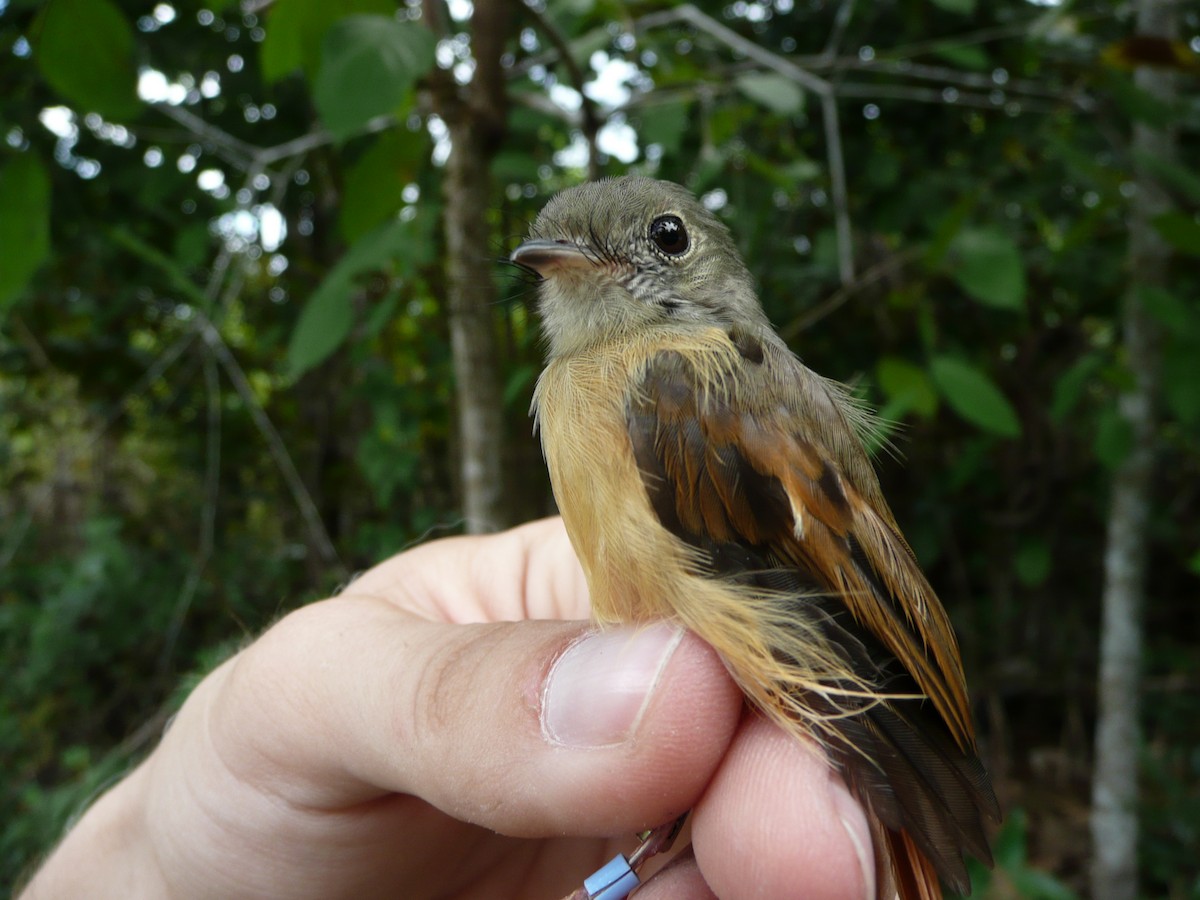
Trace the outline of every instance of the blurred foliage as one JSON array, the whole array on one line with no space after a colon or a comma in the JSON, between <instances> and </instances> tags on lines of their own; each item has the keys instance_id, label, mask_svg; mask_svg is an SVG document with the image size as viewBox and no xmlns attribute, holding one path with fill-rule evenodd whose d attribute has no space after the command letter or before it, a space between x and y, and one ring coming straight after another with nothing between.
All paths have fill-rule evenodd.
<instances>
[{"instance_id":1,"label":"blurred foliage","mask_svg":"<svg viewBox=\"0 0 1200 900\"><path fill-rule=\"evenodd\" d=\"M1194 56L1200 15L1189 9L1174 59L1182 101L1166 108L1133 85L1129 10L1102 0L1051 5L983 0L889 0L872 4L750 2L699 8L757 45L825 77L836 91L857 281L839 286L835 199L821 99L692 26L660 18L673 7L594 0L513 5L518 37L504 61L512 105L507 139L494 161L490 247L506 300L494 313L512 447L508 464L524 515L553 509L525 411L541 357L529 283L499 264L550 193L581 179L585 158L572 73L553 47L569 47L599 105L606 174L635 170L687 183L730 223L775 322L813 369L852 383L885 417L904 465L881 455L881 477L906 532L959 627L989 764L1011 816L997 840L997 871L980 877L984 896L1066 897L1083 891L1100 582L1109 474L1129 446L1113 397L1128 380L1116 317L1128 282L1126 216L1137 164L1153 172L1175 201L1156 229L1179 253L1170 283L1143 298L1164 327L1161 491L1154 514L1145 697L1143 884L1146 896L1196 897L1195 860L1200 854L1200 615L1195 600L1200 563L1200 223L1200 105ZM285 610L330 592L350 573L415 540L457 528L450 357L439 258L445 127L429 114L422 79L433 64L470 77L469 23L442 12L437 38L415 2L136 3L131 0L0 0L0 588L0 882L11 883L98 788L148 749L186 685ZM1180 159L1132 159L1127 139L1134 120L1178 129ZM326 560L318 529L339 556Z\"/></svg>"}]
</instances>

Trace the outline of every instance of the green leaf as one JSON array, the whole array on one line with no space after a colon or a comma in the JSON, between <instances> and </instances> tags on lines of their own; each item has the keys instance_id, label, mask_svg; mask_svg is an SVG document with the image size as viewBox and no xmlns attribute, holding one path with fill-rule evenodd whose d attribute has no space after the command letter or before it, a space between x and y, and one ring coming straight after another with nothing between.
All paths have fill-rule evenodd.
<instances>
[{"instance_id":1,"label":"green leaf","mask_svg":"<svg viewBox=\"0 0 1200 900\"><path fill-rule=\"evenodd\" d=\"M303 69L310 81L315 79L320 61L321 43L330 26L340 18L353 14L374 14L390 16L395 12L395 0L343 0L333 3L322 0L276 0L269 6L265 26L265 37L261 45L260 62L264 78L269 84L299 69Z\"/></svg>"},{"instance_id":2,"label":"green leaf","mask_svg":"<svg viewBox=\"0 0 1200 900\"><path fill-rule=\"evenodd\" d=\"M976 0L933 0L933 4L949 12L966 15L974 12L976 5Z\"/></svg>"},{"instance_id":3,"label":"green leaf","mask_svg":"<svg viewBox=\"0 0 1200 900\"><path fill-rule=\"evenodd\" d=\"M375 338L394 316L399 302L400 294L399 290L393 290L376 302L368 314L363 329L365 338Z\"/></svg>"},{"instance_id":4,"label":"green leaf","mask_svg":"<svg viewBox=\"0 0 1200 900\"><path fill-rule=\"evenodd\" d=\"M1200 423L1200 378L1197 374L1196 362L1200 355L1200 341L1194 339L1168 342L1163 352L1162 367L1163 371L1162 390L1167 409L1182 422L1193 426Z\"/></svg>"},{"instance_id":5,"label":"green leaf","mask_svg":"<svg viewBox=\"0 0 1200 900\"><path fill-rule=\"evenodd\" d=\"M975 190L962 195L949 210L937 220L931 237L924 254L925 265L932 270L943 264L951 245L963 229L963 223L979 202L979 191Z\"/></svg>"},{"instance_id":6,"label":"green leaf","mask_svg":"<svg viewBox=\"0 0 1200 900\"><path fill-rule=\"evenodd\" d=\"M977 71L985 71L991 67L991 62L985 51L977 45L965 45L953 43L947 43L932 48L934 53L956 66L962 69Z\"/></svg>"},{"instance_id":7,"label":"green leaf","mask_svg":"<svg viewBox=\"0 0 1200 900\"><path fill-rule=\"evenodd\" d=\"M1015 571L1019 581L1026 587L1036 587L1044 583L1051 570L1052 558L1049 545L1046 541L1039 539L1033 539L1023 544L1018 550L1014 560Z\"/></svg>"},{"instance_id":8,"label":"green leaf","mask_svg":"<svg viewBox=\"0 0 1200 900\"><path fill-rule=\"evenodd\" d=\"M517 399L522 398L527 388L536 378L540 367L526 364L516 368L507 379L502 395L503 406L510 408Z\"/></svg>"},{"instance_id":9,"label":"green leaf","mask_svg":"<svg viewBox=\"0 0 1200 900\"><path fill-rule=\"evenodd\" d=\"M428 156L428 133L423 129L417 132L399 128L390 129L377 137L371 145L346 172L338 227L347 242L353 243L373 228L394 215L403 204L401 192L405 185L416 180L418 167ZM527 173L533 166L526 166Z\"/></svg>"},{"instance_id":10,"label":"green leaf","mask_svg":"<svg viewBox=\"0 0 1200 900\"><path fill-rule=\"evenodd\" d=\"M22 153L0 168L0 249L0 313L15 303L31 277L49 255L50 198L50 182L48 174L39 160L32 153Z\"/></svg>"},{"instance_id":11,"label":"green leaf","mask_svg":"<svg viewBox=\"0 0 1200 900\"><path fill-rule=\"evenodd\" d=\"M1105 358L1098 353L1089 353L1077 360L1059 379L1055 386L1050 407L1050 415L1056 422L1062 422L1066 417L1078 404L1089 384L1101 369Z\"/></svg>"},{"instance_id":12,"label":"green leaf","mask_svg":"<svg viewBox=\"0 0 1200 900\"><path fill-rule=\"evenodd\" d=\"M1077 895L1069 888L1050 874L1026 865L1020 870L1008 873L1016 895L1026 900L1078 900Z\"/></svg>"},{"instance_id":13,"label":"green leaf","mask_svg":"<svg viewBox=\"0 0 1200 900\"><path fill-rule=\"evenodd\" d=\"M1200 224L1191 217L1181 212L1173 211L1158 216L1152 220L1152 224L1162 238L1178 250L1189 255L1200 256Z\"/></svg>"},{"instance_id":14,"label":"green leaf","mask_svg":"<svg viewBox=\"0 0 1200 900\"><path fill-rule=\"evenodd\" d=\"M793 81L780 74L752 72L740 75L735 80L735 85L746 97L759 103L776 113L785 116L798 114L803 111L805 98L803 90Z\"/></svg>"},{"instance_id":15,"label":"green leaf","mask_svg":"<svg viewBox=\"0 0 1200 900\"><path fill-rule=\"evenodd\" d=\"M1138 299L1147 312L1174 335L1190 335L1200 334L1200 308L1184 301L1176 294L1159 287L1142 285L1136 289Z\"/></svg>"},{"instance_id":16,"label":"green leaf","mask_svg":"<svg viewBox=\"0 0 1200 900\"><path fill-rule=\"evenodd\" d=\"M137 96L137 71L134 58L134 36L125 17L109 0L49 0L32 31L37 35L34 57L43 76L50 85L80 111L98 113L106 118L120 120L133 118L141 111L141 104Z\"/></svg>"},{"instance_id":17,"label":"green leaf","mask_svg":"<svg viewBox=\"0 0 1200 900\"><path fill-rule=\"evenodd\" d=\"M1195 203L1200 203L1200 176L1186 167L1173 160L1168 160L1156 155L1135 148L1132 152L1134 160L1144 169L1150 172L1161 182L1173 188Z\"/></svg>"},{"instance_id":18,"label":"green leaf","mask_svg":"<svg viewBox=\"0 0 1200 900\"><path fill-rule=\"evenodd\" d=\"M1131 119L1142 122L1158 128L1165 128L1173 124L1177 118L1177 113L1171 104L1138 87L1130 76L1106 69L1102 78L1103 86L1123 113Z\"/></svg>"},{"instance_id":19,"label":"green leaf","mask_svg":"<svg viewBox=\"0 0 1200 900\"><path fill-rule=\"evenodd\" d=\"M588 31L578 37L571 40L568 45L572 57L578 61L588 61L594 53L609 47L614 37L607 27L602 25Z\"/></svg>"},{"instance_id":20,"label":"green leaf","mask_svg":"<svg viewBox=\"0 0 1200 900\"><path fill-rule=\"evenodd\" d=\"M1133 432L1129 422L1115 409L1101 411L1097 421L1097 429L1093 444L1093 451L1097 459L1109 469L1115 469L1123 462L1133 447Z\"/></svg>"},{"instance_id":21,"label":"green leaf","mask_svg":"<svg viewBox=\"0 0 1200 900\"><path fill-rule=\"evenodd\" d=\"M640 142L643 147L652 144L659 144L665 154L669 156L679 152L690 118L690 103L673 101L653 105L644 109L641 114Z\"/></svg>"},{"instance_id":22,"label":"green leaf","mask_svg":"<svg viewBox=\"0 0 1200 900\"><path fill-rule=\"evenodd\" d=\"M1200 576L1200 551L1197 551L1190 559L1187 565L1189 571L1196 575Z\"/></svg>"},{"instance_id":23,"label":"green leaf","mask_svg":"<svg viewBox=\"0 0 1200 900\"><path fill-rule=\"evenodd\" d=\"M340 346L349 333L353 320L351 300L355 289L355 280L362 273L379 269L404 252L412 231L411 223L393 219L360 238L333 268L311 296L302 311L291 337L287 353L288 376L293 379L324 360Z\"/></svg>"},{"instance_id":24,"label":"green leaf","mask_svg":"<svg viewBox=\"0 0 1200 900\"><path fill-rule=\"evenodd\" d=\"M898 417L911 409L925 417L932 416L936 411L938 403L937 395L926 371L904 359L889 356L881 359L876 368L876 377L881 388L896 409L891 414Z\"/></svg>"},{"instance_id":25,"label":"green leaf","mask_svg":"<svg viewBox=\"0 0 1200 900\"><path fill-rule=\"evenodd\" d=\"M1015 438L1021 434L1021 426L1017 414L1004 395L985 373L961 360L946 356L932 358L930 365L930 373L934 383L949 405L963 418L984 430L1004 437Z\"/></svg>"},{"instance_id":26,"label":"green leaf","mask_svg":"<svg viewBox=\"0 0 1200 900\"><path fill-rule=\"evenodd\" d=\"M1027 289L1024 265L1017 245L1007 233L993 228L980 228L961 231L951 243L952 261L952 275L966 293L983 304L997 308L1018 310L1023 308Z\"/></svg>"},{"instance_id":27,"label":"green leaf","mask_svg":"<svg viewBox=\"0 0 1200 900\"><path fill-rule=\"evenodd\" d=\"M338 140L349 137L376 116L397 111L416 80L433 65L435 41L429 30L413 22L399 22L390 17L373 15L355 15L339 20L328 30L322 45L321 65L314 86L314 102L325 125Z\"/></svg>"}]
</instances>

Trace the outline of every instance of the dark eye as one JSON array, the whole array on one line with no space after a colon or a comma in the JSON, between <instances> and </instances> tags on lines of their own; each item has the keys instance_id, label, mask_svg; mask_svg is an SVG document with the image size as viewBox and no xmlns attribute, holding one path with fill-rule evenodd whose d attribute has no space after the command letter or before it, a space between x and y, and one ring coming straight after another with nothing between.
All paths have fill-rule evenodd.
<instances>
[{"instance_id":1,"label":"dark eye","mask_svg":"<svg viewBox=\"0 0 1200 900\"><path fill-rule=\"evenodd\" d=\"M651 223L649 230L649 237L660 250L669 255L676 256L683 254L689 248L689 238L682 221L677 215L665 215L657 218Z\"/></svg>"}]
</instances>

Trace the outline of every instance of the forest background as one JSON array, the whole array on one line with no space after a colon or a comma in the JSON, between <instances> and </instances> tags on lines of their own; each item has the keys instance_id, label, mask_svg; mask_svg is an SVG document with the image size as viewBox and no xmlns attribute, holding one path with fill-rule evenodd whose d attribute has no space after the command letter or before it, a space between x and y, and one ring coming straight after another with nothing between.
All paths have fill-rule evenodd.
<instances>
[{"instance_id":1,"label":"forest background","mask_svg":"<svg viewBox=\"0 0 1200 900\"><path fill-rule=\"evenodd\" d=\"M1027 0L746 0L688 5L601 0L136 2L132 0L0 0L0 833L0 885L14 882L98 788L150 749L168 716L203 673L286 610L331 593L350 573L422 539L504 526L554 511L526 409L541 359L530 281L502 263L548 196L587 177L636 171L686 183L730 224L775 324L811 368L850 383L883 414L895 452L877 455L886 494L959 629L987 761L1007 812L993 872L975 871L977 897L1200 897L1200 303L1200 57L1200 10L1190 3Z\"/></svg>"}]
</instances>

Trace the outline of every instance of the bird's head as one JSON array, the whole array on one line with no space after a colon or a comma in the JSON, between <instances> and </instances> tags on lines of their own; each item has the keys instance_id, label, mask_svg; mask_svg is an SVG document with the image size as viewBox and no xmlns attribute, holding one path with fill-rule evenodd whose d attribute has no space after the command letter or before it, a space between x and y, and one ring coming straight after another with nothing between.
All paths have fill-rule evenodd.
<instances>
[{"instance_id":1,"label":"bird's head","mask_svg":"<svg viewBox=\"0 0 1200 900\"><path fill-rule=\"evenodd\" d=\"M635 175L584 184L557 194L535 220L528 239L514 250L510 260L540 276L540 308L552 358L576 353L603 342L617 340L651 326L736 326L758 332L768 326L756 296L752 278L741 260L728 229L687 190L675 184Z\"/></svg>"}]
</instances>

